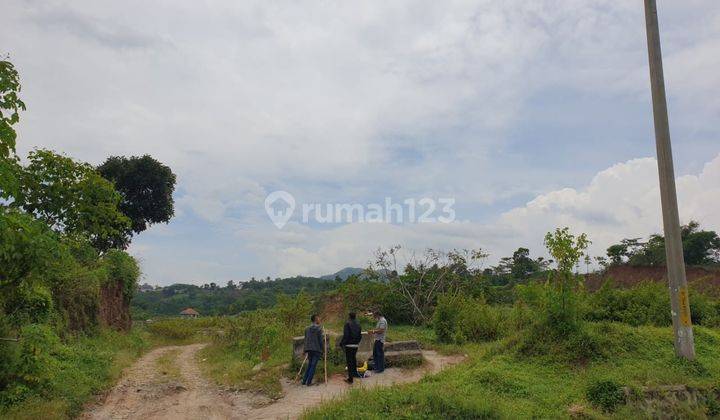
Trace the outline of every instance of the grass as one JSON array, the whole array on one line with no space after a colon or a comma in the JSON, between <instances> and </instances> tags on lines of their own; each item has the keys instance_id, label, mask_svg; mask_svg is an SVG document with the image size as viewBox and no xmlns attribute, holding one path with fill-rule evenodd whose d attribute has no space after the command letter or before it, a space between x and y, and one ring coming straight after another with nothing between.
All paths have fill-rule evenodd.
<instances>
[{"instance_id":1,"label":"grass","mask_svg":"<svg viewBox=\"0 0 720 420\"><path fill-rule=\"evenodd\" d=\"M179 367L176 362L177 358L181 351L180 349L174 349L169 351L168 351L156 360L156 365L159 373L163 375L165 379L173 381L179 381L183 378Z\"/></svg>"},{"instance_id":2,"label":"grass","mask_svg":"<svg viewBox=\"0 0 720 420\"><path fill-rule=\"evenodd\" d=\"M144 324L142 328L146 330L151 334L152 340L154 346L169 345L181 345L207 341L211 340L212 336L223 324L225 318L219 317L205 317L193 319L191 318L186 319L182 318L162 318L149 323Z\"/></svg>"},{"instance_id":3,"label":"grass","mask_svg":"<svg viewBox=\"0 0 720 420\"><path fill-rule=\"evenodd\" d=\"M147 334L138 329L126 334L104 330L95 336L87 337L69 338L52 356L55 366L48 387L39 395L32 396L0 412L0 417L10 419L29 419L44 418L61 419L72 418L79 414L83 404L96 394L111 387L121 375L123 369L132 364L149 347Z\"/></svg>"},{"instance_id":4,"label":"grass","mask_svg":"<svg viewBox=\"0 0 720 420\"><path fill-rule=\"evenodd\" d=\"M391 325L388 329L387 341L401 341L414 340L418 341L423 349L430 350L434 350L444 355L461 354L466 353L468 348L476 346L472 344L465 346L452 344L438 343L434 329L425 327L409 325Z\"/></svg>"},{"instance_id":5,"label":"grass","mask_svg":"<svg viewBox=\"0 0 720 420\"><path fill-rule=\"evenodd\" d=\"M628 386L683 384L700 387L716 386L720 379L720 331L700 327L696 328L697 362L687 362L674 357L672 332L670 328L646 327L633 327L622 324L599 323L590 325L591 335L605 334L607 356L576 365L569 363L565 357L555 354L525 357L512 350L512 339L464 347L469 355L468 362L426 378L419 383L381 389L352 391L345 399L333 401L305 414L307 419L350 418L547 418L569 417L569 408L594 418L643 416L628 406L614 414L604 413L586 400L586 389L598 380L609 380Z\"/></svg>"},{"instance_id":6,"label":"grass","mask_svg":"<svg viewBox=\"0 0 720 420\"><path fill-rule=\"evenodd\" d=\"M198 352L197 357L202 373L219 385L236 390L249 390L261 392L272 398L280 397L282 391L279 379L284 375L288 361L270 360L264 363L259 370L253 371L253 368L261 362L247 357L243 352L231 349L221 344L213 343Z\"/></svg>"}]
</instances>

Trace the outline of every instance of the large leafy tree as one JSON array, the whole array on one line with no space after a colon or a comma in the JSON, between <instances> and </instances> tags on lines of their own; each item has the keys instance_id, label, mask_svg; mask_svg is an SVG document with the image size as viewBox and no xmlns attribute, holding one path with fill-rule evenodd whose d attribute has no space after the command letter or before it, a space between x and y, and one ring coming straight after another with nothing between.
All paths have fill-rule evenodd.
<instances>
[{"instance_id":1,"label":"large leafy tree","mask_svg":"<svg viewBox=\"0 0 720 420\"><path fill-rule=\"evenodd\" d=\"M19 111L25 110L25 105L19 97L21 87L18 73L11 62L4 60L0 60L0 198L8 199L17 191L18 183L16 175L18 167L17 157L15 155L16 133L13 127L19 120Z\"/></svg>"},{"instance_id":2,"label":"large leafy tree","mask_svg":"<svg viewBox=\"0 0 720 420\"><path fill-rule=\"evenodd\" d=\"M74 161L70 158L47 150L35 150L28 155L29 163L20 173L20 190L13 204L47 223L53 230L70 235L88 239L100 252L112 248L125 246L128 242L130 225L130 221L118 208L121 197L112 184L97 173L91 165Z\"/></svg>"},{"instance_id":3,"label":"large leafy tree","mask_svg":"<svg viewBox=\"0 0 720 420\"><path fill-rule=\"evenodd\" d=\"M512 279L519 280L525 280L540 272L545 270L549 264L542 256L535 260L530 257L530 249L521 247L513 253L512 257L505 257L501 258L500 263L494 269L495 274L505 276L509 275Z\"/></svg>"},{"instance_id":4,"label":"large leafy tree","mask_svg":"<svg viewBox=\"0 0 720 420\"><path fill-rule=\"evenodd\" d=\"M122 199L120 206L121 211L130 218L132 231L138 233L146 230L148 226L157 223L168 222L174 214L174 206L173 195L176 179L170 168L148 155L140 157L110 157L97 169L101 175L115 184L115 188L120 192Z\"/></svg>"},{"instance_id":5,"label":"large leafy tree","mask_svg":"<svg viewBox=\"0 0 720 420\"><path fill-rule=\"evenodd\" d=\"M620 244L611 245L607 250L607 254L613 264L625 264L637 266L656 266L665 264L665 243L663 235L655 234L650 236L647 242L640 242L639 238L631 239L623 239ZM681 234L685 264L690 265L698 265L717 264L720 260L720 238L716 232L701 230L698 222L692 221L681 227Z\"/></svg>"},{"instance_id":6,"label":"large leafy tree","mask_svg":"<svg viewBox=\"0 0 720 420\"><path fill-rule=\"evenodd\" d=\"M715 231L708 231L700 230L699 223L695 221L691 221L688 225L683 226L681 231L685 264L694 265L714 264L720 262L720 238Z\"/></svg>"}]
</instances>

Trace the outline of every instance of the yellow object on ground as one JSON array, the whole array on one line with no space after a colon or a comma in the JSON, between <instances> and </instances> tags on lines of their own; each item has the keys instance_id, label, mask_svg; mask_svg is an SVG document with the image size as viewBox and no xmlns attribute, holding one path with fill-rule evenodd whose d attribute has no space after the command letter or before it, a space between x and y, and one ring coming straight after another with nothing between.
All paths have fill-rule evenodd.
<instances>
[{"instance_id":1,"label":"yellow object on ground","mask_svg":"<svg viewBox=\"0 0 720 420\"><path fill-rule=\"evenodd\" d=\"M358 373L363 374L368 370L368 364L366 360L363 365L357 369Z\"/></svg>"}]
</instances>

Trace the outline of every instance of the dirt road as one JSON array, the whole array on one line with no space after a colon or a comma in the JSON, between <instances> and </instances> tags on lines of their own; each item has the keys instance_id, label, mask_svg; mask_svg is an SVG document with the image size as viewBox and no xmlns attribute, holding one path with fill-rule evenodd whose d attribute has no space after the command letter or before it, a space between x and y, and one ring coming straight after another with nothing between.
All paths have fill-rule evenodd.
<instances>
[{"instance_id":1,"label":"dirt road","mask_svg":"<svg viewBox=\"0 0 720 420\"><path fill-rule=\"evenodd\" d=\"M250 393L223 391L202 377L196 362L195 354L205 344L194 344L185 346L171 346L155 349L143 357L125 373L121 380L102 402L88 409L80 418L87 419L204 419L256 419L297 418L306 409L341 395L353 387L374 387L419 381L426 374L440 371L445 367L462 361L462 356L442 356L432 351L423 352L427 362L424 367L412 370L389 368L382 374L359 380L352 386L345 384L341 375L331 377L328 384L309 387L300 386L283 379L284 396L275 402ZM159 367L159 360L177 352L174 364L179 375L166 375Z\"/></svg>"}]
</instances>

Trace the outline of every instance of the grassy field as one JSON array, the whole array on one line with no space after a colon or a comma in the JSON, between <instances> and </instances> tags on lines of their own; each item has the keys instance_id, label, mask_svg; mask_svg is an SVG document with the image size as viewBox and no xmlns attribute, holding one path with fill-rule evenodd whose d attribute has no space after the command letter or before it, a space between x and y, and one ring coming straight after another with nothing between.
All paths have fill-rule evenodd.
<instances>
[{"instance_id":1,"label":"grassy field","mask_svg":"<svg viewBox=\"0 0 720 420\"><path fill-rule=\"evenodd\" d=\"M635 327L614 323L597 323L588 327L592 334L604 338L604 356L585 362L568 362L566 355L552 353L541 356L522 356L516 350L517 337L483 344L461 346L470 357L466 363L424 379L420 383L384 389L351 392L347 398L329 403L305 415L309 419L354 418L556 418L569 417L571 412L595 418L615 417L620 418L635 417L644 415L625 405L613 413L604 412L587 401L587 389L597 381L609 381L631 387L668 384L684 384L702 387L718 386L720 380L720 331L700 327L696 328L697 362L685 362L674 357L671 328ZM694 413L686 412L682 416L690 416Z\"/></svg>"}]
</instances>

